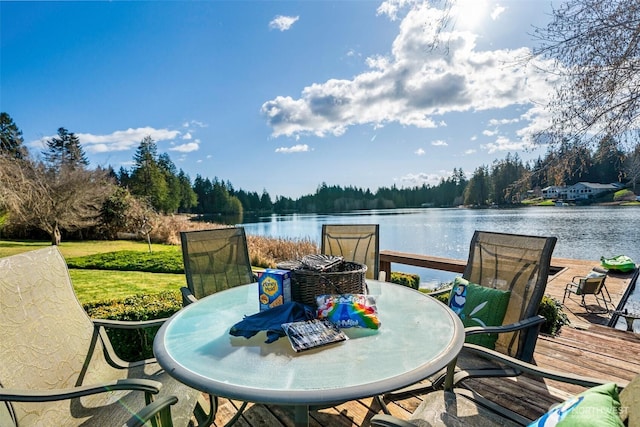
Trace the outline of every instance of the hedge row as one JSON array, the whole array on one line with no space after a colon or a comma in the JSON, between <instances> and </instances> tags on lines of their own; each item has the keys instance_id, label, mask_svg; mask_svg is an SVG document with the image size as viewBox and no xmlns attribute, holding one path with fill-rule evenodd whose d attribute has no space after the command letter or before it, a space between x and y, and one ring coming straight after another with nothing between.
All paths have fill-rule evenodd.
<instances>
[{"instance_id":1,"label":"hedge row","mask_svg":"<svg viewBox=\"0 0 640 427\"><path fill-rule=\"evenodd\" d=\"M120 251L70 258L66 260L69 268L84 269L106 270L129 271L136 271L156 273L184 274L183 257L180 248L176 247L169 250L154 252L130 251Z\"/></svg>"},{"instance_id":2,"label":"hedge row","mask_svg":"<svg viewBox=\"0 0 640 427\"><path fill-rule=\"evenodd\" d=\"M119 300L109 300L85 304L83 305L89 316L93 318L128 321L141 321L168 318L182 308L180 291L167 291L151 295L136 295ZM107 333L117 355L125 361L135 361L154 357L152 348L154 339L159 327L140 329L107 329Z\"/></svg>"}]
</instances>

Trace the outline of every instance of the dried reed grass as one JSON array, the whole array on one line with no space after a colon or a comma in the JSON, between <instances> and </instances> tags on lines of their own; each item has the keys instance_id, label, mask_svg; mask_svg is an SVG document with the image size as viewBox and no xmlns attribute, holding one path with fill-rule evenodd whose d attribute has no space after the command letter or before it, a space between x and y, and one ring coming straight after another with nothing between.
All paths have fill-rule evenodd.
<instances>
[{"instance_id":1,"label":"dried reed grass","mask_svg":"<svg viewBox=\"0 0 640 427\"><path fill-rule=\"evenodd\" d=\"M247 243L251 264L256 267L275 268L277 263L287 260L299 259L306 255L319 253L319 247L317 243L308 238L298 239L270 238L259 236L247 235ZM180 245L180 232L228 227L227 225L192 221L185 215L174 215L154 218L153 227L149 238L155 243L174 245Z\"/></svg>"}]
</instances>

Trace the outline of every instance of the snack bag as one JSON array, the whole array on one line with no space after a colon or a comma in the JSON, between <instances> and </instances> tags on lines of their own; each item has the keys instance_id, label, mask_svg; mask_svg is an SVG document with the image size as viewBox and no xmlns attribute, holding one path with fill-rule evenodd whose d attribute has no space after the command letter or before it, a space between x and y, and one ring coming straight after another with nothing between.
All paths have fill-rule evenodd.
<instances>
[{"instance_id":1,"label":"snack bag","mask_svg":"<svg viewBox=\"0 0 640 427\"><path fill-rule=\"evenodd\" d=\"M377 310L374 297L369 295L357 294L341 294L339 295L321 295L316 298L317 306L317 315L319 319L326 319L341 328L359 327L363 328L378 329L381 324L377 316Z\"/></svg>"}]
</instances>

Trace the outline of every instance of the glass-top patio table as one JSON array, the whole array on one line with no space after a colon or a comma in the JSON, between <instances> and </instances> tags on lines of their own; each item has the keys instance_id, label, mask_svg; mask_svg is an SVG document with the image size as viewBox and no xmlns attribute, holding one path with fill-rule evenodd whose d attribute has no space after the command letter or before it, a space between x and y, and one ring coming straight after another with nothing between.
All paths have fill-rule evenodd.
<instances>
[{"instance_id":1,"label":"glass-top patio table","mask_svg":"<svg viewBox=\"0 0 640 427\"><path fill-rule=\"evenodd\" d=\"M383 394L417 382L441 370L460 352L464 341L464 328L458 317L442 303L413 289L391 283L367 280L370 294L375 296L381 325L379 330L357 329L344 329L350 340L298 353L294 352L285 336L272 344L265 344L266 334L262 332L249 339L229 335L230 327L248 315L258 312L258 283L237 287L208 296L181 310L164 323L154 340L154 353L161 366L176 379L203 392L228 398L258 403L294 406L296 425L308 425L309 406L330 406L351 400Z\"/></svg>"}]
</instances>

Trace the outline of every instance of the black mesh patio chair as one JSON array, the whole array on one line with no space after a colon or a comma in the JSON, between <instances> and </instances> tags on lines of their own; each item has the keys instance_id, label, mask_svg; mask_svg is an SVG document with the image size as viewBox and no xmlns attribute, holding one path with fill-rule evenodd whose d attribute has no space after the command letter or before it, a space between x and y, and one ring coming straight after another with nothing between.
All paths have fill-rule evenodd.
<instances>
[{"instance_id":1,"label":"black mesh patio chair","mask_svg":"<svg viewBox=\"0 0 640 427\"><path fill-rule=\"evenodd\" d=\"M257 277L253 274L249 257L245 232L243 227L232 227L215 229L184 232L180 233L187 287L182 287L183 306L213 293L233 287L251 283L257 281Z\"/></svg>"},{"instance_id":2,"label":"black mesh patio chair","mask_svg":"<svg viewBox=\"0 0 640 427\"><path fill-rule=\"evenodd\" d=\"M190 304L204 297L226 289L255 282L259 279L252 271L244 228L240 227L224 228L184 232L180 233L187 287L181 287L183 306ZM240 417L248 402L243 402L231 419L227 422L227 426L234 424ZM208 395L216 413L218 405L218 396Z\"/></svg>"},{"instance_id":3,"label":"black mesh patio chair","mask_svg":"<svg viewBox=\"0 0 640 427\"><path fill-rule=\"evenodd\" d=\"M323 224L322 228L321 253L327 255L342 256L345 261L354 262L367 265L367 271L365 277L369 279L379 279L379 224Z\"/></svg>"},{"instance_id":4,"label":"black mesh patio chair","mask_svg":"<svg viewBox=\"0 0 640 427\"><path fill-rule=\"evenodd\" d=\"M468 260L462 277L472 283L485 287L510 292L507 307L501 326L477 326L465 328L468 341L472 335L498 334L494 349L500 353L531 363L540 328L545 319L537 313L546 288L550 267L551 257L557 238L500 233L481 231L476 231L471 241ZM458 356L454 384L470 377L513 376L520 375L519 371L463 350ZM444 382L445 376L443 372L429 380L384 396L389 397L398 394L440 388Z\"/></svg>"}]
</instances>

